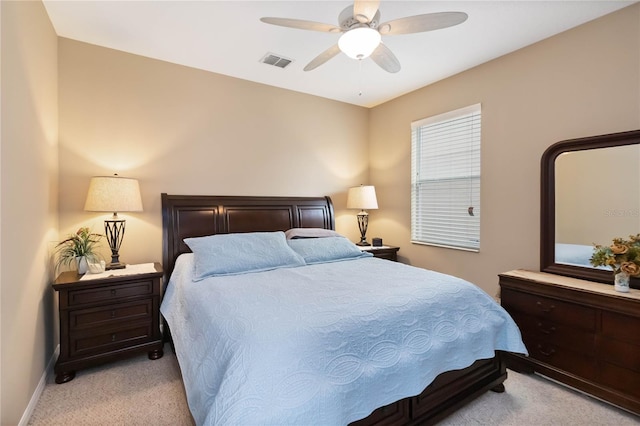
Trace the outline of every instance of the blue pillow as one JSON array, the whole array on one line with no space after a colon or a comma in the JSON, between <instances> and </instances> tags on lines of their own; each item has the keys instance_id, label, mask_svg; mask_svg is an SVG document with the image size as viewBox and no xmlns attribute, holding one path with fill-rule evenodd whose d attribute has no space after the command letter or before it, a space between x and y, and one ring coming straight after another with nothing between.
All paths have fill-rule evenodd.
<instances>
[{"instance_id":1,"label":"blue pillow","mask_svg":"<svg viewBox=\"0 0 640 426\"><path fill-rule=\"evenodd\" d=\"M370 253L361 251L354 243L343 237L328 237L324 238L302 239L291 239L286 241L292 249L302 257L307 264L314 264L339 261L374 256Z\"/></svg>"},{"instance_id":2,"label":"blue pillow","mask_svg":"<svg viewBox=\"0 0 640 426\"><path fill-rule=\"evenodd\" d=\"M288 246L283 232L257 232L253 233L220 234L203 237L183 239L194 254L195 269L194 274L194 281L199 281L210 276L223 276L270 270L278 268L302 266L306 264L303 259Z\"/></svg>"}]
</instances>

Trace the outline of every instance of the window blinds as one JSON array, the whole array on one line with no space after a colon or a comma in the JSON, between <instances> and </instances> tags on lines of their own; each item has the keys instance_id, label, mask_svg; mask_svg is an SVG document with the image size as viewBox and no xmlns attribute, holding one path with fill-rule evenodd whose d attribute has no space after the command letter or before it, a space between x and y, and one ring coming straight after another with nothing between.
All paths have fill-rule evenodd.
<instances>
[{"instance_id":1,"label":"window blinds","mask_svg":"<svg viewBox=\"0 0 640 426\"><path fill-rule=\"evenodd\" d=\"M412 169L411 192L411 242L477 251L480 247L480 186L481 104L471 106L414 122L412 124Z\"/></svg>"}]
</instances>

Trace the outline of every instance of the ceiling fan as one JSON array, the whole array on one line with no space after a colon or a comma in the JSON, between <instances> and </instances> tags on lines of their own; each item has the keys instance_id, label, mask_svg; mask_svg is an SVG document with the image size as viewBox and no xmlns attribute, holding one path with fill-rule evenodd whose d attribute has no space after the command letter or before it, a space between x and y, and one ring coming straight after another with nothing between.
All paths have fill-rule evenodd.
<instances>
[{"instance_id":1,"label":"ceiling fan","mask_svg":"<svg viewBox=\"0 0 640 426\"><path fill-rule=\"evenodd\" d=\"M380 12L378 8L380 1L371 1L355 0L354 5L346 8L339 14L338 20L339 26L311 21L287 18L267 17L260 18L262 22L285 27L331 33L342 33L337 43L320 54L305 66L304 71L310 71L323 64L341 52L354 59L361 60L370 56L375 63L388 72L395 73L401 69L399 61L387 46L381 42L381 36L407 34L430 31L454 26L460 24L466 20L468 15L462 12L442 12L410 16L380 23Z\"/></svg>"}]
</instances>

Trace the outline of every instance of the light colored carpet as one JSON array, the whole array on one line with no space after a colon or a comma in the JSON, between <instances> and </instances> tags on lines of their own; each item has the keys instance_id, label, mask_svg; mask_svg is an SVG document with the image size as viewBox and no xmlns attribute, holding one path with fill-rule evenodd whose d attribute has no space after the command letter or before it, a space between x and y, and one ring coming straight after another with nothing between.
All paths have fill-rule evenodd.
<instances>
[{"instance_id":1,"label":"light colored carpet","mask_svg":"<svg viewBox=\"0 0 640 426\"><path fill-rule=\"evenodd\" d=\"M52 425L99 426L127 425L190 426L194 424L188 409L176 358L167 345L165 349L165 357L151 362L145 355L91 369L81 370L71 382L60 385L55 384L52 377L47 384L28 425ZM524 375L509 371L505 393L488 392L442 421L440 425L537 425L640 425L640 417L631 414L535 375Z\"/></svg>"}]
</instances>

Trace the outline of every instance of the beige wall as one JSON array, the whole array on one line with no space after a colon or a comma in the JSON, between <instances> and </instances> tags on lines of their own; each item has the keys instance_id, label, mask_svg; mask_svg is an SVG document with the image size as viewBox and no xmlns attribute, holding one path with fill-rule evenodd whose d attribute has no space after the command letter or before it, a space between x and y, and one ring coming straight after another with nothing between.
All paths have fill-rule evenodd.
<instances>
[{"instance_id":1,"label":"beige wall","mask_svg":"<svg viewBox=\"0 0 640 426\"><path fill-rule=\"evenodd\" d=\"M357 231L355 212L344 211L346 188L368 181L368 109L202 71L61 38L59 45L60 77L60 232L74 231L81 224L92 224L94 230L102 232L103 221L108 215L84 212L83 208L90 176L116 173L140 179L144 208L144 213L127 215L127 229L121 252L121 260L133 263L161 260L161 228L160 193L234 195L295 195L304 196L331 195L338 215L337 229L355 238Z\"/></svg>"},{"instance_id":2,"label":"beige wall","mask_svg":"<svg viewBox=\"0 0 640 426\"><path fill-rule=\"evenodd\" d=\"M56 334L53 292L49 284L52 276L48 252L51 242L57 240L57 129L58 125L57 88L57 38L41 2L15 2L1 1L1 15L2 62L1 73L1 250L1 375L1 425L16 425L23 415L53 353L57 341Z\"/></svg>"},{"instance_id":3,"label":"beige wall","mask_svg":"<svg viewBox=\"0 0 640 426\"><path fill-rule=\"evenodd\" d=\"M371 183L376 185L381 209L372 216L371 233L382 236L390 243L401 246L400 255L413 265L430 268L472 280L492 295L497 292L497 273L516 268L539 269L539 213L540 157L548 145L566 139L640 128L640 5L634 5L396 99L372 109L370 119L370 163ZM410 244L410 121L452 110L476 103L482 103L482 186L481 251L475 253Z\"/></svg>"},{"instance_id":4,"label":"beige wall","mask_svg":"<svg viewBox=\"0 0 640 426\"><path fill-rule=\"evenodd\" d=\"M623 237L640 232L640 144L566 153L561 154L555 161L556 215L556 242L564 243L590 245L594 243L608 245L614 237Z\"/></svg>"}]
</instances>

